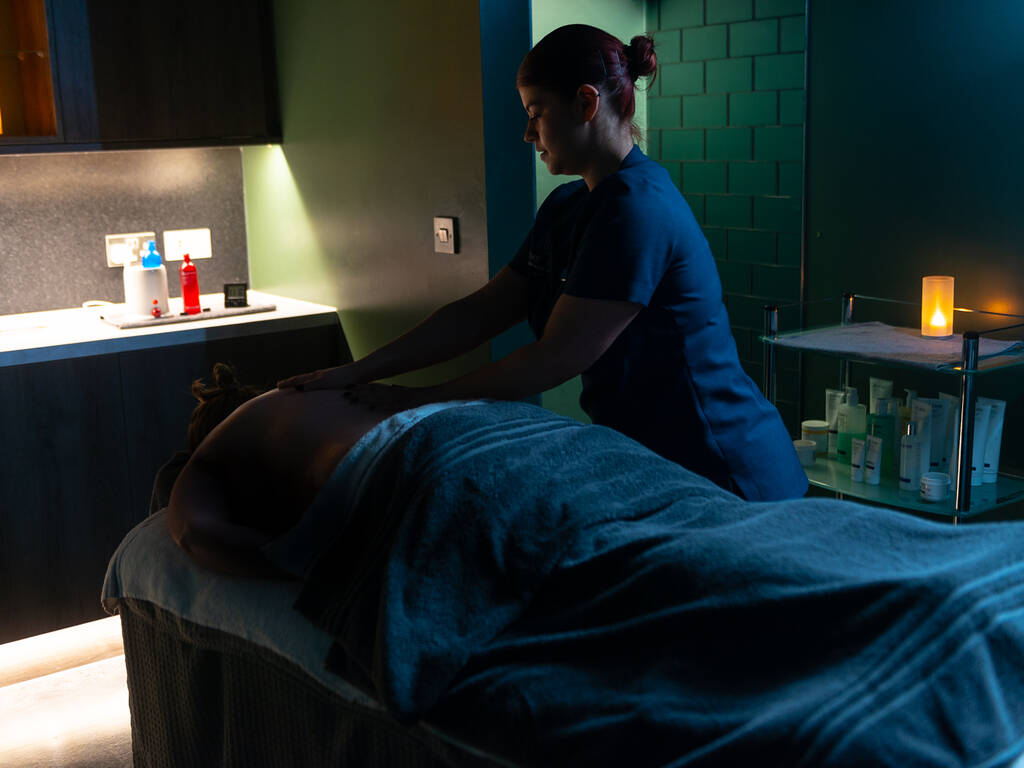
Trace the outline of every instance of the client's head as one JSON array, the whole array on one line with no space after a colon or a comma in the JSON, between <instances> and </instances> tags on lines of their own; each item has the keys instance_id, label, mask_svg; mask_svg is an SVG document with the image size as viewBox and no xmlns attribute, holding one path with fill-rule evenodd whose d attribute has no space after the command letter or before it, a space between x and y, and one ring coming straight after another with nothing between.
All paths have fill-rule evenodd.
<instances>
[{"instance_id":1,"label":"client's head","mask_svg":"<svg viewBox=\"0 0 1024 768\"><path fill-rule=\"evenodd\" d=\"M240 384L233 368L225 363L216 363L213 368L213 384L209 385L199 378L192 382L191 392L199 402L191 416L187 432L188 451L194 452L210 432L239 406L260 394L261 390L257 388Z\"/></svg>"}]
</instances>

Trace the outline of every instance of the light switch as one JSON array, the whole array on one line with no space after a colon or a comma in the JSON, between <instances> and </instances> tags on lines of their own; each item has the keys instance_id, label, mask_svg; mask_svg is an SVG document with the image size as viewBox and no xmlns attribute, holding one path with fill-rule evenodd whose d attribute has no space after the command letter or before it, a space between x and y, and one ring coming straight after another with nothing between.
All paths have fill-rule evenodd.
<instances>
[{"instance_id":1,"label":"light switch","mask_svg":"<svg viewBox=\"0 0 1024 768\"><path fill-rule=\"evenodd\" d=\"M434 243L434 251L437 253L458 253L458 238L457 219L453 217L434 217L433 221Z\"/></svg>"}]
</instances>

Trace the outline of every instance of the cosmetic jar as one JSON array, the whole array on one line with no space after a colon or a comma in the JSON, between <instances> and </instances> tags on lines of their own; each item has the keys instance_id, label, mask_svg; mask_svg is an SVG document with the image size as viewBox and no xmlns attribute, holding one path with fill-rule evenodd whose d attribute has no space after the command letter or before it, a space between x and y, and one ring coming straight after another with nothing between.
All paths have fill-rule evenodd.
<instances>
[{"instance_id":1,"label":"cosmetic jar","mask_svg":"<svg viewBox=\"0 0 1024 768\"><path fill-rule=\"evenodd\" d=\"M942 501L947 497L950 484L950 477L947 473L939 472L928 472L921 475L920 484L920 495L923 500L933 502Z\"/></svg>"},{"instance_id":2,"label":"cosmetic jar","mask_svg":"<svg viewBox=\"0 0 1024 768\"><path fill-rule=\"evenodd\" d=\"M817 451L818 445L817 441L811 440L800 439L792 441L800 462L802 466L812 466L815 462L815 455Z\"/></svg>"},{"instance_id":3,"label":"cosmetic jar","mask_svg":"<svg viewBox=\"0 0 1024 768\"><path fill-rule=\"evenodd\" d=\"M801 439L814 441L817 445L815 452L818 455L827 455L828 451L828 422L824 420L807 419L801 422Z\"/></svg>"}]
</instances>

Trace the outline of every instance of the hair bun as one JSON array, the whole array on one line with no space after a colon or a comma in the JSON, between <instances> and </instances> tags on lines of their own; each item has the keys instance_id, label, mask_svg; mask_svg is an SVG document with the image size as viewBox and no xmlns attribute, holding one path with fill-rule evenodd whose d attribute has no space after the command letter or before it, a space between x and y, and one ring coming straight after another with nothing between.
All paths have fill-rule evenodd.
<instances>
[{"instance_id":1,"label":"hair bun","mask_svg":"<svg viewBox=\"0 0 1024 768\"><path fill-rule=\"evenodd\" d=\"M236 374L232 367L224 363L219 362L214 365L213 372L214 379L217 387L222 390L233 390L238 388L239 384Z\"/></svg>"},{"instance_id":2,"label":"hair bun","mask_svg":"<svg viewBox=\"0 0 1024 768\"><path fill-rule=\"evenodd\" d=\"M646 35L637 35L632 38L629 45L625 46L629 74L633 80L650 75L655 72L657 65L657 59L654 49L654 42L652 38Z\"/></svg>"},{"instance_id":3,"label":"hair bun","mask_svg":"<svg viewBox=\"0 0 1024 768\"><path fill-rule=\"evenodd\" d=\"M208 385L201 379L197 379L192 382L191 391L194 397L201 403L206 402L214 398L238 391L240 387L236 373L230 365L219 362L213 366L213 385Z\"/></svg>"}]
</instances>

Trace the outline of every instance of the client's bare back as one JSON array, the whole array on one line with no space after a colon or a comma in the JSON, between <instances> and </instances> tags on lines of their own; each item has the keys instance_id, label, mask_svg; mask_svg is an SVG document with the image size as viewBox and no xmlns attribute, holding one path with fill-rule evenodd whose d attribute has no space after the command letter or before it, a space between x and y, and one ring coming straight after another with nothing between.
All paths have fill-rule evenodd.
<instances>
[{"instance_id":1,"label":"client's bare back","mask_svg":"<svg viewBox=\"0 0 1024 768\"><path fill-rule=\"evenodd\" d=\"M257 550L264 543L291 527L313 500L343 457L360 438L392 413L372 410L348 401L340 390L303 391L274 389L243 404L206 436L179 475L171 494L167 524L175 540L200 564L234 573L259 574L268 570Z\"/></svg>"},{"instance_id":2,"label":"client's bare back","mask_svg":"<svg viewBox=\"0 0 1024 768\"><path fill-rule=\"evenodd\" d=\"M293 505L300 513L310 503L348 450L367 432L391 414L374 411L350 402L337 390L298 391L274 389L249 401L240 407L210 434L195 453L201 458L214 461L239 480L246 478L259 487L271 481L276 488L293 501Z\"/></svg>"}]
</instances>

